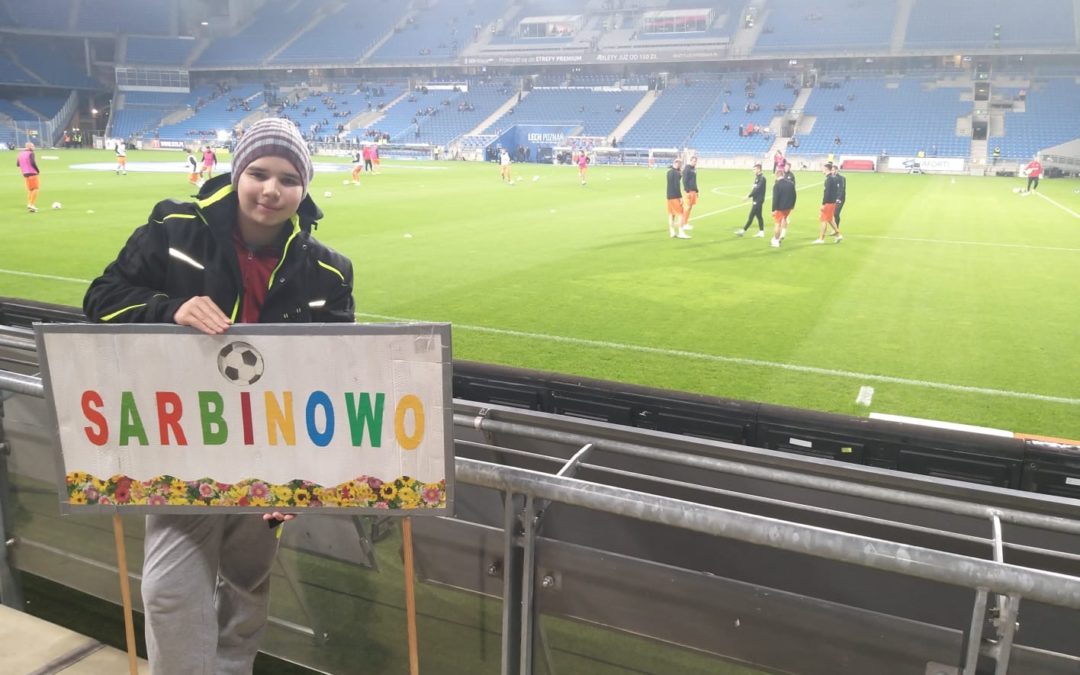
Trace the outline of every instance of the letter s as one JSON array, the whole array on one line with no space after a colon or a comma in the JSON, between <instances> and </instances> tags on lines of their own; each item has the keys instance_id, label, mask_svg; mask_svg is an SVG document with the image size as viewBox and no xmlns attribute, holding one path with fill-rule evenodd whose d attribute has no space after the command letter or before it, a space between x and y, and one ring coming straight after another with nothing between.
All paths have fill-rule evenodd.
<instances>
[{"instance_id":1,"label":"letter s","mask_svg":"<svg viewBox=\"0 0 1080 675\"><path fill-rule=\"evenodd\" d=\"M98 409L103 407L103 401L99 393L93 390L88 390L82 393L81 406L84 416L93 426L83 427L89 441L95 445L102 446L108 442L108 425L104 416Z\"/></svg>"}]
</instances>

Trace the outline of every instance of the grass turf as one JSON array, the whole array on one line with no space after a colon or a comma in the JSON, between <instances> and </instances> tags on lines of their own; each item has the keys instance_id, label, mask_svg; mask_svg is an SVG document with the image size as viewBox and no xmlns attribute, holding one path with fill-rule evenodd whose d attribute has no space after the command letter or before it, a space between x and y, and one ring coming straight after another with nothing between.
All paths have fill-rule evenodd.
<instances>
[{"instance_id":1,"label":"grass turf","mask_svg":"<svg viewBox=\"0 0 1080 675\"><path fill-rule=\"evenodd\" d=\"M501 183L495 165L457 162L419 163L384 161L381 174L363 177L359 186L341 184L349 173L320 172L311 189L326 215L316 235L354 260L360 321L395 318L453 322L455 357L841 413L867 414L854 400L863 384L876 388L870 410L1080 439L1080 388L1075 305L1080 283L1080 197L1072 180L1044 180L1037 195L1017 195L1022 179L909 175L849 174L843 244L815 245L821 174L798 172L799 201L784 248L770 250L767 239L737 238L731 233L745 221L751 172L701 169L692 240L667 237L662 169L593 166L583 187L574 167L514 165L522 181L511 187ZM88 280L96 276L160 198L190 195L181 153L129 151L129 163L166 162L172 173L131 172L125 176L70 167L94 161L112 166L111 152L38 150L43 182L37 214L25 213L23 183L13 173L4 194L7 230L0 256L0 294L78 306Z\"/></svg>"}]
</instances>

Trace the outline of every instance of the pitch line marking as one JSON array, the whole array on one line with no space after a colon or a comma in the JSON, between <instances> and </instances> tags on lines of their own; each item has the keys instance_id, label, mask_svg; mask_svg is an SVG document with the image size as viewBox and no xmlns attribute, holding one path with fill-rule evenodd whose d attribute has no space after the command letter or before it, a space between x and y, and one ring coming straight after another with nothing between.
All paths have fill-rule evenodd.
<instances>
[{"instance_id":1,"label":"pitch line marking","mask_svg":"<svg viewBox=\"0 0 1080 675\"><path fill-rule=\"evenodd\" d=\"M735 357L598 340L562 336L454 323L453 328L471 331L577 345L668 356L676 356L699 360L750 366L853 379L859 379L955 392L960 392L1080 406L1080 398L1063 397L971 386L942 383L913 379L767 361L763 360ZM402 323L417 323L414 319L359 312L355 316Z\"/></svg>"},{"instance_id":2,"label":"pitch line marking","mask_svg":"<svg viewBox=\"0 0 1080 675\"><path fill-rule=\"evenodd\" d=\"M1033 193L1068 213L1074 217L1080 219L1080 215L1074 211L1037 191Z\"/></svg>"},{"instance_id":3,"label":"pitch line marking","mask_svg":"<svg viewBox=\"0 0 1080 675\"><path fill-rule=\"evenodd\" d=\"M776 369L813 374L866 380L949 391L982 394L1001 397L1074 405L1080 405L1080 398L1071 398L934 382L832 369L702 353L604 341L469 325L454 323L454 327L458 329L554 342L670 356L677 356L707 361ZM0 269L0 273L84 284L90 284L89 280L19 271ZM356 317L369 317L381 320L404 323L414 323L418 320L368 313L356 313Z\"/></svg>"},{"instance_id":4,"label":"pitch line marking","mask_svg":"<svg viewBox=\"0 0 1080 675\"><path fill-rule=\"evenodd\" d=\"M0 273L10 275L53 280L84 284L88 285L91 281L82 279L52 275L4 269L0 269Z\"/></svg>"},{"instance_id":5,"label":"pitch line marking","mask_svg":"<svg viewBox=\"0 0 1080 675\"><path fill-rule=\"evenodd\" d=\"M691 222L711 216L727 212L736 209L743 208L747 208L748 202L744 202L738 204L714 211L704 213L690 219ZM801 191L824 184L823 182L819 182L797 188L797 191Z\"/></svg>"},{"instance_id":6,"label":"pitch line marking","mask_svg":"<svg viewBox=\"0 0 1080 675\"><path fill-rule=\"evenodd\" d=\"M978 246L1042 250L1062 252L1080 252L1080 248L1055 247L1021 244L996 243L992 242L963 241L900 237L877 235L857 235L861 238L928 243L955 245Z\"/></svg>"}]
</instances>

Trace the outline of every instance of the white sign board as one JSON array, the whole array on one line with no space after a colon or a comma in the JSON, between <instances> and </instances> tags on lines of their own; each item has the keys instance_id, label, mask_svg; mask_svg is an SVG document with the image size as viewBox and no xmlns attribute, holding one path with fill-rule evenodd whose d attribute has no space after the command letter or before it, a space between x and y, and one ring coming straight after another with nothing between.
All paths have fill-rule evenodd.
<instances>
[{"instance_id":1,"label":"white sign board","mask_svg":"<svg viewBox=\"0 0 1080 675\"><path fill-rule=\"evenodd\" d=\"M249 324L233 326L225 335L210 336L172 325L45 325L35 325L46 397L55 418L61 511L247 511L252 512L317 510L321 511L448 515L452 507L453 450L450 327L445 324L362 325L346 324Z\"/></svg>"},{"instance_id":2,"label":"white sign board","mask_svg":"<svg viewBox=\"0 0 1080 675\"><path fill-rule=\"evenodd\" d=\"M963 173L965 165L964 158L944 157L913 157L889 156L887 165L890 170L918 170L924 172L934 172Z\"/></svg>"}]
</instances>

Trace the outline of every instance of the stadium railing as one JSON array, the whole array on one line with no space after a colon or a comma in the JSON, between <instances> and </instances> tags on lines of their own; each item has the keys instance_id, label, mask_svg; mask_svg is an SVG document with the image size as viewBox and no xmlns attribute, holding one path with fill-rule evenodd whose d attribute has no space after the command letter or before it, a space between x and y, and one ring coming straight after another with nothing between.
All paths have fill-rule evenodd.
<instances>
[{"instance_id":1,"label":"stadium railing","mask_svg":"<svg viewBox=\"0 0 1080 675\"><path fill-rule=\"evenodd\" d=\"M1073 553L1080 542L1080 501L746 446L765 425L777 434L805 434L815 417L783 416L784 409L666 391L658 404L654 390L613 384L606 398L595 381L463 363L456 364L454 424L457 488L454 518L415 522L423 662L434 672L457 672L446 663L481 663L475 673L595 672L596 667L634 666L640 673L714 672L727 660L775 672L824 673L974 672L981 659L1011 673L1066 674L1080 666L1080 562ZM78 321L77 310L4 299L0 326L0 506L8 555L0 557L0 600L15 602L20 574L42 575L115 604L118 594L106 517L58 518L50 439L29 325L33 321ZM369 621L398 625L397 530L386 520L311 517L296 520L286 532L267 651L326 672L355 672L355 660L370 651L400 654L401 632L368 636ZM848 434L874 427L869 420L850 420L850 428L829 427L840 456ZM474 638L501 613L498 650ZM129 549L136 550L142 529L132 521Z\"/></svg>"}]
</instances>

